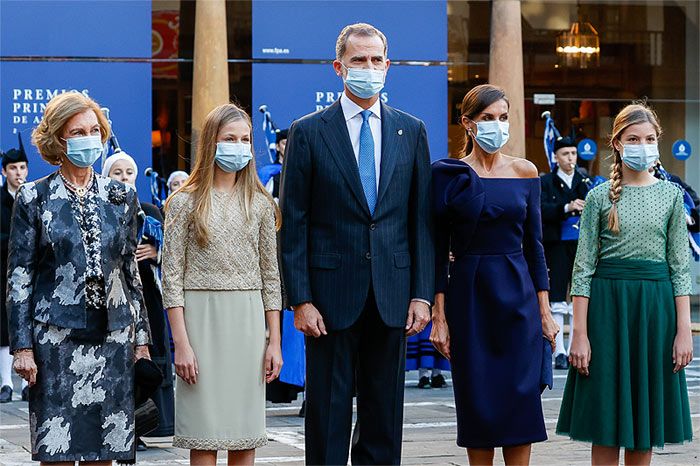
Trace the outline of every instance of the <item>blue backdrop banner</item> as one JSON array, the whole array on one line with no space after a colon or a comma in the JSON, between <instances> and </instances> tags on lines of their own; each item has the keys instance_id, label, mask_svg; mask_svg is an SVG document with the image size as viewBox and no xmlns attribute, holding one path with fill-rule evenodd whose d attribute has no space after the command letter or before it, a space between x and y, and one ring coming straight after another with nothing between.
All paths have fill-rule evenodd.
<instances>
[{"instance_id":1,"label":"blue backdrop banner","mask_svg":"<svg viewBox=\"0 0 700 466\"><path fill-rule=\"evenodd\" d=\"M65 0L0 0L0 56L110 57L132 57L147 58L151 57L151 0L111 0L89 1Z\"/></svg>"},{"instance_id":2,"label":"blue backdrop banner","mask_svg":"<svg viewBox=\"0 0 700 466\"><path fill-rule=\"evenodd\" d=\"M345 25L360 22L367 22L380 29L387 37L389 58L395 60L445 61L447 56L447 8L445 0L382 0L378 1L356 0L321 0L299 1L277 0L254 0L252 6L253 34L253 58L300 59L335 59L335 44L337 36Z\"/></svg>"},{"instance_id":3,"label":"blue backdrop banner","mask_svg":"<svg viewBox=\"0 0 700 466\"><path fill-rule=\"evenodd\" d=\"M137 188L142 199L150 201L149 185L143 174L143 169L151 165L152 156L151 139L151 66L147 63L52 62L2 62L0 69L0 81L2 85L0 92L0 149L4 151L17 146L17 132L21 132L29 160L29 180L35 180L56 170L56 168L43 161L34 146L30 144L32 130L40 120L47 102L54 96L63 92L75 90L95 99L101 106L109 108L113 127L123 150L133 156L139 166L139 176L137 180ZM94 167L99 172L101 168L99 160Z\"/></svg>"},{"instance_id":4,"label":"blue backdrop banner","mask_svg":"<svg viewBox=\"0 0 700 466\"><path fill-rule=\"evenodd\" d=\"M265 144L265 138L262 129L263 114L258 111L260 105L266 105L277 127L281 129L288 128L292 121L305 115L329 106L340 97L343 87L342 79L336 75L331 64L289 64L255 63L253 67L253 107L251 111L253 119L256 162L260 166L270 163ZM447 157L447 113L445 108L447 100L447 68L443 66L391 66L387 75L385 89L380 93L382 102L413 115L423 120L427 128L432 160Z\"/></svg>"}]
</instances>

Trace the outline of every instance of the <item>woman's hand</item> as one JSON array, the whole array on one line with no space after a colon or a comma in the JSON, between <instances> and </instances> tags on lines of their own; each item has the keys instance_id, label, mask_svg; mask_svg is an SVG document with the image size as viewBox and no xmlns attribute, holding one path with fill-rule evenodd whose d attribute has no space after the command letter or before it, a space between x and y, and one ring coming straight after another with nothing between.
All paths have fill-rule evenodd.
<instances>
[{"instance_id":1,"label":"woman's hand","mask_svg":"<svg viewBox=\"0 0 700 466\"><path fill-rule=\"evenodd\" d=\"M140 261L150 259L156 259L158 254L157 248L154 245L146 243L138 244L135 255L137 261Z\"/></svg>"},{"instance_id":2,"label":"woman's hand","mask_svg":"<svg viewBox=\"0 0 700 466\"><path fill-rule=\"evenodd\" d=\"M148 345L140 345L135 347L134 352L134 360L137 361L143 358L147 359L151 359L149 350Z\"/></svg>"},{"instance_id":3,"label":"woman's hand","mask_svg":"<svg viewBox=\"0 0 700 466\"><path fill-rule=\"evenodd\" d=\"M589 340L586 334L580 334L576 331L574 331L569 356L569 361L573 367L575 367L580 375L589 376L589 367L591 359L591 349Z\"/></svg>"},{"instance_id":4,"label":"woman's hand","mask_svg":"<svg viewBox=\"0 0 700 466\"><path fill-rule=\"evenodd\" d=\"M270 383L279 377L281 369L283 365L281 346L279 342L269 342L267 346L265 354L264 369L265 374L264 378L265 382Z\"/></svg>"},{"instance_id":5,"label":"woman's hand","mask_svg":"<svg viewBox=\"0 0 700 466\"><path fill-rule=\"evenodd\" d=\"M34 359L33 350L29 349L22 349L24 350L19 350L14 353L13 368L20 377L28 382L29 386L33 386L36 382L38 370Z\"/></svg>"},{"instance_id":6,"label":"woman's hand","mask_svg":"<svg viewBox=\"0 0 700 466\"><path fill-rule=\"evenodd\" d=\"M542 318L542 323L543 335L550 343L552 347L552 351L555 352L556 342L556 337L560 330L558 325L553 318L550 311L543 313Z\"/></svg>"},{"instance_id":7,"label":"woman's hand","mask_svg":"<svg viewBox=\"0 0 700 466\"><path fill-rule=\"evenodd\" d=\"M674 367L673 372L676 373L685 367L692 361L693 355L692 333L689 328L687 331L677 331L674 341L673 348L673 359Z\"/></svg>"},{"instance_id":8,"label":"woman's hand","mask_svg":"<svg viewBox=\"0 0 700 466\"><path fill-rule=\"evenodd\" d=\"M192 348L189 344L181 344L179 345L175 344L175 364L176 374L188 384L196 384L198 373L198 365L196 357Z\"/></svg>"},{"instance_id":9,"label":"woman's hand","mask_svg":"<svg viewBox=\"0 0 700 466\"><path fill-rule=\"evenodd\" d=\"M436 317L434 316L432 320L432 328L430 336L430 340L433 345L446 359L450 360L450 338L448 325L444 317Z\"/></svg>"}]
</instances>

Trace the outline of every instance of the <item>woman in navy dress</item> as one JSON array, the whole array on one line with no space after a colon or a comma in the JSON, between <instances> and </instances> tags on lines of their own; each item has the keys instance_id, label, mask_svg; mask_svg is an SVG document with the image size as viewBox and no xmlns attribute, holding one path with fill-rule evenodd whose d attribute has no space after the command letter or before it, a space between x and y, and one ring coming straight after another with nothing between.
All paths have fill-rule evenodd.
<instances>
[{"instance_id":1,"label":"woman in navy dress","mask_svg":"<svg viewBox=\"0 0 700 466\"><path fill-rule=\"evenodd\" d=\"M467 448L470 464L493 464L494 447L502 447L505 464L529 464L531 443L547 440L540 397L543 353L543 336L553 344L558 328L551 315L548 294L548 276L541 239L540 184L536 167L527 160L502 154L500 150L508 138L508 101L502 89L489 85L480 85L471 90L463 99L461 123L468 134L461 159L443 159L433 164L433 182L436 224L436 294L431 341L451 362L458 426L457 445ZM455 261L449 262L450 251Z\"/></svg>"}]
</instances>

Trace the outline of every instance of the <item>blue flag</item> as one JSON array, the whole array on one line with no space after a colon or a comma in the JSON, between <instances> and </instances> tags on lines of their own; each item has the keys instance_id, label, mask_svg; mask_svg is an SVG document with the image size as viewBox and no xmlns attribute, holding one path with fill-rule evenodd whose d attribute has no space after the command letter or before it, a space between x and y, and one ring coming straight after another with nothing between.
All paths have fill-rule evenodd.
<instances>
[{"instance_id":1,"label":"blue flag","mask_svg":"<svg viewBox=\"0 0 700 466\"><path fill-rule=\"evenodd\" d=\"M546 117L544 135L544 147L545 153L550 164L550 170L553 171L556 165L556 162L554 154L554 147L555 141L561 136L555 125L550 113L548 111L543 114Z\"/></svg>"}]
</instances>

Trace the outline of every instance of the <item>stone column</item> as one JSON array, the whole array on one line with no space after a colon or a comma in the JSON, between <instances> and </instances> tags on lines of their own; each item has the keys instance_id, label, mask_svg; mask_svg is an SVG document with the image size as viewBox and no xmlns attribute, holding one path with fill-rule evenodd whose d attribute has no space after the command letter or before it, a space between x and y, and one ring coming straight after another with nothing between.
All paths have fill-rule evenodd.
<instances>
[{"instance_id":1,"label":"stone column","mask_svg":"<svg viewBox=\"0 0 700 466\"><path fill-rule=\"evenodd\" d=\"M510 134L509 141L503 149L506 154L522 157L526 156L524 109L524 83L522 42L521 19L521 5L519 0L492 0L491 32L490 36L489 83L502 87L507 94L510 104L509 118L510 122Z\"/></svg>"},{"instance_id":2,"label":"stone column","mask_svg":"<svg viewBox=\"0 0 700 466\"><path fill-rule=\"evenodd\" d=\"M197 139L206 115L217 106L229 102L229 85L227 53L226 0L196 1L193 76L192 111L192 164L194 164L195 150Z\"/></svg>"}]
</instances>

